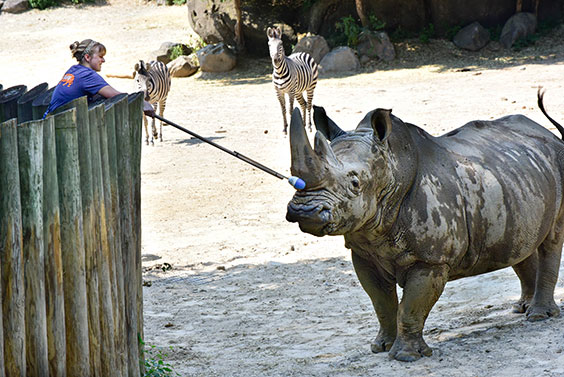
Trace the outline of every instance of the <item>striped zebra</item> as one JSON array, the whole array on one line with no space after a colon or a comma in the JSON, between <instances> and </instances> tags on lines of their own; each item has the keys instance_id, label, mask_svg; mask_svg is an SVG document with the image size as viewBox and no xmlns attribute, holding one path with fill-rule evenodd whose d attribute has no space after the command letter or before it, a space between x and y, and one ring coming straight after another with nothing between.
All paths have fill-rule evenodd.
<instances>
[{"instance_id":1,"label":"striped zebra","mask_svg":"<svg viewBox=\"0 0 564 377\"><path fill-rule=\"evenodd\" d=\"M159 61L152 61L147 63L141 60L135 65L135 70L134 74L139 90L144 92L145 96L145 100L151 103L156 113L158 104L159 114L162 118L166 105L166 101L171 85L171 77L168 69L166 65ZM155 118L152 118L152 131L151 144L154 144L154 138L159 137L162 143L162 121L160 121L160 133L157 134L155 123ZM146 138L146 144L149 145L148 122L147 117L144 115L144 123Z\"/></svg>"},{"instance_id":2,"label":"striped zebra","mask_svg":"<svg viewBox=\"0 0 564 377\"><path fill-rule=\"evenodd\" d=\"M288 94L289 100L289 112L292 112L294 98L296 98L301 108L304 127L306 123L306 110L307 108L309 130L312 130L311 114L313 93L317 83L318 73L318 66L314 59L308 54L303 52L295 53L287 57L285 55L283 45L281 38L282 33L280 27L272 28L268 27L267 32L269 49L272 60L273 68L273 81L275 88L282 110L284 125L283 132L287 135L287 125L285 101L285 94ZM302 92L307 91L307 104Z\"/></svg>"}]
</instances>

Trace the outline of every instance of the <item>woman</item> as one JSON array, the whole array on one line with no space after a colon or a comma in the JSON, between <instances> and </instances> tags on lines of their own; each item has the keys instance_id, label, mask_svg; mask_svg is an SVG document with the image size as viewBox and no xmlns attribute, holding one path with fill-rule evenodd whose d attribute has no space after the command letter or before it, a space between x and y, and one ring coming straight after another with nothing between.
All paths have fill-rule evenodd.
<instances>
[{"instance_id":1,"label":"woman","mask_svg":"<svg viewBox=\"0 0 564 377\"><path fill-rule=\"evenodd\" d=\"M102 65L105 61L104 57L106 53L106 49L104 45L91 39L87 39L80 42L76 41L69 46L73 57L77 60L79 64L73 65L65 74L54 90L50 103L43 117L44 118L59 107L75 99L86 95L90 103L95 95L99 95L105 98L110 98L121 93L108 84L97 72L100 72ZM152 116L155 113L153 108L146 100L144 106L144 111L146 115Z\"/></svg>"}]
</instances>

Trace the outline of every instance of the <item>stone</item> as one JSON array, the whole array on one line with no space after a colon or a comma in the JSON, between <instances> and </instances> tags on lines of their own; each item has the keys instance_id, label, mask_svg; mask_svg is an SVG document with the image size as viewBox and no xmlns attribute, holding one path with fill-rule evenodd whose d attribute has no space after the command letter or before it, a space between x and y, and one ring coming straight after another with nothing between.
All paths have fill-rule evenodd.
<instances>
[{"instance_id":1,"label":"stone","mask_svg":"<svg viewBox=\"0 0 564 377\"><path fill-rule=\"evenodd\" d=\"M477 51L483 48L489 43L490 39L490 35L489 31L482 26L479 22L474 22L460 30L453 38L453 42L457 47L468 50L473 51Z\"/></svg>"},{"instance_id":2,"label":"stone","mask_svg":"<svg viewBox=\"0 0 564 377\"><path fill-rule=\"evenodd\" d=\"M209 45L197 51L197 57L199 62L200 68L202 72L227 72L233 69L237 62L235 54L223 43L219 43L217 44Z\"/></svg>"},{"instance_id":3,"label":"stone","mask_svg":"<svg viewBox=\"0 0 564 377\"><path fill-rule=\"evenodd\" d=\"M190 55L193 51L192 49L184 44L180 43L169 42L165 42L161 44L158 50L153 51L149 57L148 61L154 60L155 61L160 61L167 65L171 61L170 56L172 50L178 46L181 46L182 50L182 55Z\"/></svg>"},{"instance_id":4,"label":"stone","mask_svg":"<svg viewBox=\"0 0 564 377\"><path fill-rule=\"evenodd\" d=\"M320 63L320 72L324 73L331 72L341 72L356 71L360 69L360 62L354 50L349 47L345 46L341 46L335 48L328 53L323 58Z\"/></svg>"},{"instance_id":5,"label":"stone","mask_svg":"<svg viewBox=\"0 0 564 377\"><path fill-rule=\"evenodd\" d=\"M378 58L384 61L391 61L395 59L395 49L389 38L388 34L385 32L362 32L359 37L359 43L357 47L358 54L361 56L365 55L371 58Z\"/></svg>"},{"instance_id":6,"label":"stone","mask_svg":"<svg viewBox=\"0 0 564 377\"><path fill-rule=\"evenodd\" d=\"M28 0L6 0L1 8L2 13L3 12L16 14L17 13L21 13L27 11L29 8L29 4Z\"/></svg>"},{"instance_id":7,"label":"stone","mask_svg":"<svg viewBox=\"0 0 564 377\"><path fill-rule=\"evenodd\" d=\"M172 77L187 77L191 76L197 72L199 68L198 60L196 52L188 56L182 55L167 64L167 66Z\"/></svg>"},{"instance_id":8,"label":"stone","mask_svg":"<svg viewBox=\"0 0 564 377\"><path fill-rule=\"evenodd\" d=\"M306 36L299 40L292 52L295 53L299 52L303 52L307 53L313 57L315 61L319 64L324 56L329 53L330 49L324 37L315 35L309 35L311 36Z\"/></svg>"},{"instance_id":9,"label":"stone","mask_svg":"<svg viewBox=\"0 0 564 377\"><path fill-rule=\"evenodd\" d=\"M518 39L526 37L534 33L537 25L537 17L532 13L522 12L514 15L508 19L503 28L500 37L501 44L507 49L511 47Z\"/></svg>"}]
</instances>

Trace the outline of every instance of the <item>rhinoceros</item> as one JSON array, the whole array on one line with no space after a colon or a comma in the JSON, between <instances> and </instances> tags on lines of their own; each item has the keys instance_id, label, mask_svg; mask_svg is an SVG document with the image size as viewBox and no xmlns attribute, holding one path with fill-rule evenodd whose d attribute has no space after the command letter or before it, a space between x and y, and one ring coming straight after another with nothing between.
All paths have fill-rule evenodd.
<instances>
[{"instance_id":1,"label":"rhinoceros","mask_svg":"<svg viewBox=\"0 0 564 377\"><path fill-rule=\"evenodd\" d=\"M489 121L472 121L439 137L434 137L421 128L403 121L384 108L370 111L353 131L344 132L326 114L324 108L314 107L314 120L317 130L312 149L303 126L299 110L294 110L290 126L291 173L305 180L307 188L296 192L287 207L286 220L298 223L301 230L316 236L344 235L345 247L352 251L352 263L361 285L371 300L381 327L370 348L375 353L389 351L389 357L402 361L414 361L433 352L421 336L425 321L448 281L481 274L511 266L521 281L521 295L513 310L525 314L528 321L535 321L558 316L560 311L554 300L564 236L564 142L547 129L523 115L512 115ZM402 300L398 303L396 284L403 288ZM540 91L538 104L545 114ZM564 129L557 126L564 137Z\"/></svg>"}]
</instances>

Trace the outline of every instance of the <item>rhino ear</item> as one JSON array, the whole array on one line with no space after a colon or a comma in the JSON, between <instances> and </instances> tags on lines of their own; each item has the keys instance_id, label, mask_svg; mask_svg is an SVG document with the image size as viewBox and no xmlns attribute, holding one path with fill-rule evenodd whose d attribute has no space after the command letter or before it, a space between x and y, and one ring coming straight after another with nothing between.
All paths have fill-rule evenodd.
<instances>
[{"instance_id":1,"label":"rhino ear","mask_svg":"<svg viewBox=\"0 0 564 377\"><path fill-rule=\"evenodd\" d=\"M327 115L323 107L315 106L314 104L314 114L313 116L316 129L319 131L330 141L341 135L346 134L346 132L336 125Z\"/></svg>"},{"instance_id":2,"label":"rhino ear","mask_svg":"<svg viewBox=\"0 0 564 377\"><path fill-rule=\"evenodd\" d=\"M392 110L380 109L376 109L373 113L371 117L371 125L374 131L375 138L376 136L380 142L385 142L391 134L392 130L392 123L390 115Z\"/></svg>"}]
</instances>

